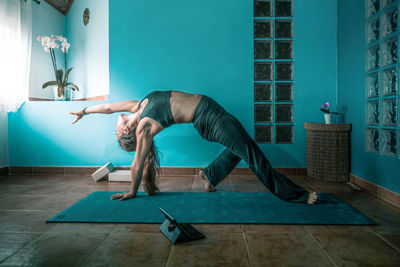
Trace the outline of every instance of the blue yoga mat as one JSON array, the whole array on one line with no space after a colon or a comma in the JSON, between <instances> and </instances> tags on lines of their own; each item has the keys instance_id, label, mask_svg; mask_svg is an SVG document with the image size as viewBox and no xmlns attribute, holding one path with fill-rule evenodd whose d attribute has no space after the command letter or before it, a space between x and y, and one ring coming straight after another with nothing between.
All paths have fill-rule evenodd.
<instances>
[{"instance_id":1,"label":"blue yoga mat","mask_svg":"<svg viewBox=\"0 0 400 267\"><path fill-rule=\"evenodd\" d=\"M308 224L331 225L375 225L375 223L350 206L331 194L325 193L320 193L318 202L314 206L301 203L293 203L282 201L271 193L223 193L171 192L162 192L152 196L147 196L141 191L136 198L124 201L110 200L110 196L118 192L108 192L98 191L89 195L47 221L48 222L113 223L161 223L166 219L159 210L159 206L175 218L179 222L183 223L212 224Z\"/></svg>"}]
</instances>

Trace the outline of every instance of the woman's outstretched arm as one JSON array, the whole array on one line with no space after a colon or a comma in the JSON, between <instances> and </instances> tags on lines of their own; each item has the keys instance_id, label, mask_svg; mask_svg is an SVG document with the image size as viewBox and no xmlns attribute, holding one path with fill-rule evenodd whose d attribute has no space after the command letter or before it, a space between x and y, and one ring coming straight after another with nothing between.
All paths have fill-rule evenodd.
<instances>
[{"instance_id":1,"label":"woman's outstretched arm","mask_svg":"<svg viewBox=\"0 0 400 267\"><path fill-rule=\"evenodd\" d=\"M139 110L138 109L138 105L140 102L136 100L129 100L125 101L112 103L108 103L96 105L85 108L82 110L74 112L70 112L69 114L77 116L75 120L71 123L75 123L85 115L92 113L98 113L109 114L117 112L121 112L125 111L129 112L134 113Z\"/></svg>"},{"instance_id":2,"label":"woman's outstretched arm","mask_svg":"<svg viewBox=\"0 0 400 267\"><path fill-rule=\"evenodd\" d=\"M118 199L123 200L132 198L136 197L137 192L141 181L143 172L144 164L150 149L151 145L153 141L153 135L151 132L151 124L148 124L143 127L138 126L137 133L137 143L134 161L131 166L131 173L132 183L130 192L124 193L120 193L112 195L110 199Z\"/></svg>"}]
</instances>

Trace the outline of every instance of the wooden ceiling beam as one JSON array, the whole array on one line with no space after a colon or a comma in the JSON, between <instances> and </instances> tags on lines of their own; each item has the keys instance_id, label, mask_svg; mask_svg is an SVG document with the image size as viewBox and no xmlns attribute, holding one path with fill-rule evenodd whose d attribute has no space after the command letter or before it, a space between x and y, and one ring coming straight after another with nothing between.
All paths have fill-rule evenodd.
<instances>
[{"instance_id":1,"label":"wooden ceiling beam","mask_svg":"<svg viewBox=\"0 0 400 267\"><path fill-rule=\"evenodd\" d=\"M61 4L62 5L57 5L54 3L58 1L52 0L44 0L44 1L57 10L65 16L67 15L74 1L75 0L69 0L67 5L66 6ZM65 3L64 1L63 3Z\"/></svg>"},{"instance_id":2,"label":"wooden ceiling beam","mask_svg":"<svg viewBox=\"0 0 400 267\"><path fill-rule=\"evenodd\" d=\"M70 0L68 5L65 11L65 15L64 13L65 17L68 13L74 1L75 0Z\"/></svg>"}]
</instances>

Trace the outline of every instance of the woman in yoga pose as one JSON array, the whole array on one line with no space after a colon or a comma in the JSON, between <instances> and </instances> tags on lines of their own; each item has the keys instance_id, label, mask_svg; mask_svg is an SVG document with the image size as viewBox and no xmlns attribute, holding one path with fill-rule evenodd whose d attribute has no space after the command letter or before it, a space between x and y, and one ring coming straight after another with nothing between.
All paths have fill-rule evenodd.
<instances>
[{"instance_id":1,"label":"woman in yoga pose","mask_svg":"<svg viewBox=\"0 0 400 267\"><path fill-rule=\"evenodd\" d=\"M288 178L274 169L258 146L247 133L239 121L211 98L204 95L186 93L178 91L152 91L141 101L131 100L120 102L95 105L76 112L70 112L71 115L76 115L75 123L85 115L92 113L103 113L108 114L118 112L130 111L131 115L120 114L116 123L116 136L122 149L129 151L136 151L131 168L132 184L130 192L114 194L110 198L123 200L132 198L136 195L143 176L144 182L144 188L147 194L151 195L159 191L156 183L157 169L159 162L156 148L153 142L153 137L166 128L174 124L187 123L193 123L200 135L207 140L225 145L226 149L210 164L199 172L199 176L203 180L206 192L215 192L215 186L223 180L235 167L243 159L262 183L276 196L286 201L313 204L317 198L317 192L310 192L294 183Z\"/></svg>"}]
</instances>

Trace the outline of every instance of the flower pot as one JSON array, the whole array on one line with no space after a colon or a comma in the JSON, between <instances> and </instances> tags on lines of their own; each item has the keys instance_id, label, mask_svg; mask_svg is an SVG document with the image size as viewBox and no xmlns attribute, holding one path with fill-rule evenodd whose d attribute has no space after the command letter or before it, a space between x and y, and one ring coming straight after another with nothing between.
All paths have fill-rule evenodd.
<instances>
[{"instance_id":1,"label":"flower pot","mask_svg":"<svg viewBox=\"0 0 400 267\"><path fill-rule=\"evenodd\" d=\"M54 86L53 88L54 92L54 100L57 101L69 101L71 97L71 89L67 88L64 88L63 93L61 96L58 96L58 86Z\"/></svg>"},{"instance_id":2,"label":"flower pot","mask_svg":"<svg viewBox=\"0 0 400 267\"><path fill-rule=\"evenodd\" d=\"M326 125L327 124L331 124L331 114L330 113L325 113L324 115Z\"/></svg>"}]
</instances>

